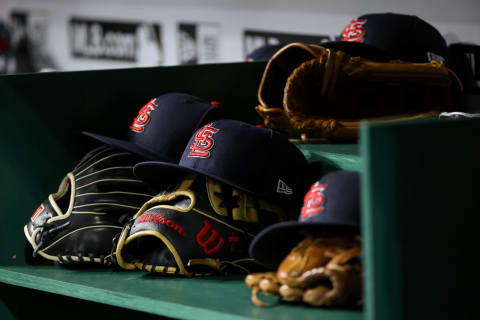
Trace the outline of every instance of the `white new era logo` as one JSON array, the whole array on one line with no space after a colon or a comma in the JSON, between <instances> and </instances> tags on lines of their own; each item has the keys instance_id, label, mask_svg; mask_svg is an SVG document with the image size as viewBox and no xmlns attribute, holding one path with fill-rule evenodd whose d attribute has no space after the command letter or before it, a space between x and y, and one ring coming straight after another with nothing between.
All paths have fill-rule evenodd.
<instances>
[{"instance_id":1,"label":"white new era logo","mask_svg":"<svg viewBox=\"0 0 480 320\"><path fill-rule=\"evenodd\" d=\"M283 193L289 195L293 194L293 192L292 188L289 187L286 183L279 179L277 187L277 193Z\"/></svg>"}]
</instances>

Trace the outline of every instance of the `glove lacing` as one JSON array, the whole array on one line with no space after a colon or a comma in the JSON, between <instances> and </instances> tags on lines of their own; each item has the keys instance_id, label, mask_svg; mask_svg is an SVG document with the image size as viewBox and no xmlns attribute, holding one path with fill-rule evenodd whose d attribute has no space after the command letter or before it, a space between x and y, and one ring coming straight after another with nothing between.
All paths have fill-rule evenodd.
<instances>
[{"instance_id":1,"label":"glove lacing","mask_svg":"<svg viewBox=\"0 0 480 320\"><path fill-rule=\"evenodd\" d=\"M119 265L116 256L116 248L118 244L121 234L122 233L118 233L113 237L112 242L112 247L110 255L110 259L113 265L117 266Z\"/></svg>"},{"instance_id":2,"label":"glove lacing","mask_svg":"<svg viewBox=\"0 0 480 320\"><path fill-rule=\"evenodd\" d=\"M38 235L40 240L37 246L34 250L32 254L32 255L35 259L36 256L38 251L43 247L44 243L48 243L48 240L52 238L55 234L58 231L65 228L66 227L70 224L70 221L68 221L63 224L58 226L55 226L51 224L45 223L38 226L40 230Z\"/></svg>"},{"instance_id":3,"label":"glove lacing","mask_svg":"<svg viewBox=\"0 0 480 320\"><path fill-rule=\"evenodd\" d=\"M32 254L34 258L37 256L38 251L42 249L45 243L49 243L51 238L52 238L60 231L65 228L69 226L71 222L68 221L58 226L55 226L51 224L45 223L38 226L40 229L38 236L40 240L37 246L34 250ZM79 260L77 261L74 260L71 255L62 256L60 253L57 256L60 263L68 264L72 264L80 262L85 262L86 260L82 253L79 252L75 257ZM112 262L110 257L106 257L102 255L99 257L101 265L110 265ZM93 254L88 254L89 261L93 263L95 258Z\"/></svg>"}]
</instances>

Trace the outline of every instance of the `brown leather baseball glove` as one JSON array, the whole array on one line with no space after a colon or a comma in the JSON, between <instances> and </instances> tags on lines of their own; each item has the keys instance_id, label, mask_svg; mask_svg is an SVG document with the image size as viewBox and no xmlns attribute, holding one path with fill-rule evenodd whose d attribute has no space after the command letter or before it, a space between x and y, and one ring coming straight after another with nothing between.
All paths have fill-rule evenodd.
<instances>
[{"instance_id":1,"label":"brown leather baseball glove","mask_svg":"<svg viewBox=\"0 0 480 320\"><path fill-rule=\"evenodd\" d=\"M351 56L341 51L336 51L319 46L300 43L292 43L282 48L270 59L264 72L258 92L259 105L255 109L263 119L266 126L270 128L288 132L295 136L301 136L303 141L309 138L318 138L339 141L357 140L360 120L392 121L420 119L451 110L453 105L453 90L461 89L462 85L458 77L441 62L433 61L426 63L412 63L395 60L388 62L375 62L359 57Z\"/></svg>"},{"instance_id":2,"label":"brown leather baseball glove","mask_svg":"<svg viewBox=\"0 0 480 320\"><path fill-rule=\"evenodd\" d=\"M262 292L268 295L279 295L282 301L293 302L300 302L319 307L358 306L362 299L362 266L359 257L361 250L360 240L358 236L333 236L315 238L308 236L295 247L279 266L277 272L257 273L249 274L245 279L246 285L252 289L252 302L259 307L267 306L257 296L258 292Z\"/></svg>"}]
</instances>

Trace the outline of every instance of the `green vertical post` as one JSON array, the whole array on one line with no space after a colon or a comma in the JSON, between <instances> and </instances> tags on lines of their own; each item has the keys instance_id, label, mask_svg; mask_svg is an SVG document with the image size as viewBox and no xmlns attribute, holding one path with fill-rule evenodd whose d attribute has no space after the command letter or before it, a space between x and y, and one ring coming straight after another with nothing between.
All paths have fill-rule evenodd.
<instances>
[{"instance_id":1,"label":"green vertical post","mask_svg":"<svg viewBox=\"0 0 480 320\"><path fill-rule=\"evenodd\" d=\"M368 320L425 319L476 319L478 290L477 281L478 268L474 262L478 247L478 227L480 208L480 151L478 139L480 135L480 120L437 120L391 124L363 124L361 131L361 153L364 166L362 184L362 215L365 246L366 288L366 315Z\"/></svg>"}]
</instances>

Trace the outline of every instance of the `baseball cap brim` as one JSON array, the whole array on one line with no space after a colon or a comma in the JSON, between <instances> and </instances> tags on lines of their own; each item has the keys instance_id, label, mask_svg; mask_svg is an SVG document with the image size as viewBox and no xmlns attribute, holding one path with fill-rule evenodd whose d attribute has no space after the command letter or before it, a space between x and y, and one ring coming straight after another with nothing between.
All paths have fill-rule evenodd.
<instances>
[{"instance_id":1,"label":"baseball cap brim","mask_svg":"<svg viewBox=\"0 0 480 320\"><path fill-rule=\"evenodd\" d=\"M368 44L356 42L346 41L334 41L330 42L324 42L319 45L326 48L335 50L342 51L352 56L359 56L366 59L375 61L380 62L386 62L398 58L387 52L379 48Z\"/></svg>"},{"instance_id":2,"label":"baseball cap brim","mask_svg":"<svg viewBox=\"0 0 480 320\"><path fill-rule=\"evenodd\" d=\"M158 161L148 161L142 162L134 166L134 174L139 178L147 182L154 183L160 179L168 182L177 180L178 176L188 173L197 173L219 181L242 191L252 194L254 194L254 191L245 188L218 175L213 174L204 170L196 168L185 167L174 163Z\"/></svg>"},{"instance_id":3,"label":"baseball cap brim","mask_svg":"<svg viewBox=\"0 0 480 320\"><path fill-rule=\"evenodd\" d=\"M173 162L173 160L166 158L168 157L158 155L153 153L148 150L144 149L133 143L126 141L97 134L89 132L82 131L81 133L84 135L97 140L113 147L133 153L144 157L151 160L160 160L168 162Z\"/></svg>"},{"instance_id":4,"label":"baseball cap brim","mask_svg":"<svg viewBox=\"0 0 480 320\"><path fill-rule=\"evenodd\" d=\"M296 221L287 221L274 224L262 230L253 240L249 248L249 255L260 264L267 268L275 270L283 260L297 244L305 238L306 234L310 232L319 235L336 230L354 231L359 230L359 226L353 225L328 223L324 222L320 223L304 223Z\"/></svg>"}]
</instances>

